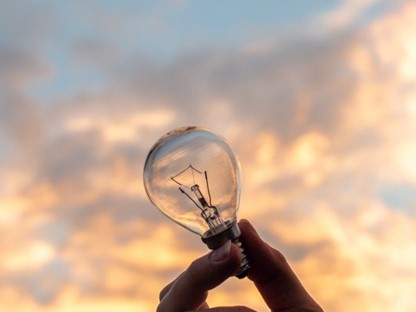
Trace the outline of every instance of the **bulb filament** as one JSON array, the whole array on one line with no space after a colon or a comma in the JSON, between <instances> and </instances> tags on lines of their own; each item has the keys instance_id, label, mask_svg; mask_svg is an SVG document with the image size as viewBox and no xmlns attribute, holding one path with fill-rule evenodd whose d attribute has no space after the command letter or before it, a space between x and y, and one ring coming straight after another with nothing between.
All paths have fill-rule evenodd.
<instances>
[{"instance_id":1,"label":"bulb filament","mask_svg":"<svg viewBox=\"0 0 416 312\"><path fill-rule=\"evenodd\" d=\"M181 194L188 197L196 207L201 210L201 215L207 223L214 234L218 233L226 229L227 227L225 223L220 216L217 208L211 204L211 195L208 180L207 170L203 172L198 170L190 164L189 166L180 172L176 175L171 177L171 180L178 184ZM195 174L204 175L208 197L208 202L202 192L199 185L196 183ZM185 175L189 175L189 170L192 176L192 181L189 185L184 182L181 182L183 178L186 178Z\"/></svg>"}]
</instances>

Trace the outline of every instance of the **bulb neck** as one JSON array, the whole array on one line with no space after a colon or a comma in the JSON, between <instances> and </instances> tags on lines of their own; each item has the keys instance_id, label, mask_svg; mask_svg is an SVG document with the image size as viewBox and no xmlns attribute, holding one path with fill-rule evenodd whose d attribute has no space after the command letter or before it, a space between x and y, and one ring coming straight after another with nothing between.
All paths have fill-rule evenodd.
<instances>
[{"instance_id":1,"label":"bulb neck","mask_svg":"<svg viewBox=\"0 0 416 312\"><path fill-rule=\"evenodd\" d=\"M225 221L226 225L227 225L226 229L218 233L216 233L210 229L206 232L205 232L201 238L203 242L207 245L209 249L214 250L220 247L226 243L229 240L233 241L239 238L241 234L241 232L236 222Z\"/></svg>"},{"instance_id":2,"label":"bulb neck","mask_svg":"<svg viewBox=\"0 0 416 312\"><path fill-rule=\"evenodd\" d=\"M234 275L238 278L244 278L247 274L250 267L250 264L245 251L239 238L241 234L241 232L236 222L232 222L226 221L227 227L224 231L215 234L209 229L201 238L203 242L207 245L209 249L213 250L218 248L230 240L239 247L242 257L241 263L239 271Z\"/></svg>"}]
</instances>

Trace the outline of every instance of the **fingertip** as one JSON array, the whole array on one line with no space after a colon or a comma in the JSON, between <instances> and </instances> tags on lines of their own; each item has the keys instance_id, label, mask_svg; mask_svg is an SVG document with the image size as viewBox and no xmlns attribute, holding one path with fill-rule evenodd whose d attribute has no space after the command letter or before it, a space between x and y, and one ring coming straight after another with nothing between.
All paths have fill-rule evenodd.
<instances>
[{"instance_id":1,"label":"fingertip","mask_svg":"<svg viewBox=\"0 0 416 312\"><path fill-rule=\"evenodd\" d=\"M238 270L240 266L242 256L240 248L235 244L230 241L225 244L225 245L221 247L217 250L214 250L209 257L210 261L212 265L218 268L215 270L221 271L223 276L231 276L235 274ZM225 253L224 249L227 250L226 255L219 256L218 253Z\"/></svg>"},{"instance_id":2,"label":"fingertip","mask_svg":"<svg viewBox=\"0 0 416 312\"><path fill-rule=\"evenodd\" d=\"M231 248L231 241L227 241L226 243L217 249L214 250L209 254L208 259L214 264L219 264L227 260L230 254Z\"/></svg>"},{"instance_id":3,"label":"fingertip","mask_svg":"<svg viewBox=\"0 0 416 312\"><path fill-rule=\"evenodd\" d=\"M184 273L187 277L189 284L193 283L198 285L206 290L209 290L215 287L231 276L233 276L240 266L241 258L241 254L240 249L229 241L221 247L198 259L192 262L188 268Z\"/></svg>"},{"instance_id":4,"label":"fingertip","mask_svg":"<svg viewBox=\"0 0 416 312\"><path fill-rule=\"evenodd\" d=\"M263 241L257 232L254 227L249 221L245 219L241 219L238 224L241 232L241 240L244 245L248 244L250 245L252 244L257 245Z\"/></svg>"},{"instance_id":5,"label":"fingertip","mask_svg":"<svg viewBox=\"0 0 416 312\"><path fill-rule=\"evenodd\" d=\"M241 219L238 223L239 227L243 226L244 227L249 226L252 224L246 219Z\"/></svg>"},{"instance_id":6,"label":"fingertip","mask_svg":"<svg viewBox=\"0 0 416 312\"><path fill-rule=\"evenodd\" d=\"M252 233L257 236L258 236L258 234L254 227L251 223L251 222L246 219L241 219L238 224L241 231L243 235L243 236L248 234L246 233Z\"/></svg>"},{"instance_id":7,"label":"fingertip","mask_svg":"<svg viewBox=\"0 0 416 312\"><path fill-rule=\"evenodd\" d=\"M241 251L239 247L235 244L231 244L230 255L230 262L235 269L235 271L236 273L239 268L241 263L242 257Z\"/></svg>"}]
</instances>

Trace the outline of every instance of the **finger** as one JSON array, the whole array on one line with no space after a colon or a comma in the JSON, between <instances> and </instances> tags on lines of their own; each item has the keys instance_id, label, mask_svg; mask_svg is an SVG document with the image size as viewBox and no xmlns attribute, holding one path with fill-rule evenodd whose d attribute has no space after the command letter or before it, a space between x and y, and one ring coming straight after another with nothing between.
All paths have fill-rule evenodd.
<instances>
[{"instance_id":1,"label":"finger","mask_svg":"<svg viewBox=\"0 0 416 312\"><path fill-rule=\"evenodd\" d=\"M159 301L162 301L163 299L170 290L177 280L183 273L181 273L177 278L164 287L161 291L159 295ZM203 309L208 309L209 307L205 300L198 308L198 310ZM159 308L160 310L160 307Z\"/></svg>"},{"instance_id":2,"label":"finger","mask_svg":"<svg viewBox=\"0 0 416 312\"><path fill-rule=\"evenodd\" d=\"M183 273L181 273L178 277L163 288L159 295L159 301L163 301L162 300L169 291L176 281ZM208 309L209 307L209 305L205 302L204 302L199 306L199 310L202 309Z\"/></svg>"},{"instance_id":3,"label":"finger","mask_svg":"<svg viewBox=\"0 0 416 312\"><path fill-rule=\"evenodd\" d=\"M238 223L241 231L241 240L250 260L251 267L248 273L248 277L254 282L260 293L267 304L272 310L288 310L292 308L300 308L311 309L311 311L320 311L319 307L306 291L290 267L285 258L280 252L274 249L262 240L253 227L247 220L243 220Z\"/></svg>"},{"instance_id":4,"label":"finger","mask_svg":"<svg viewBox=\"0 0 416 312\"><path fill-rule=\"evenodd\" d=\"M159 301L161 301L169 291L170 289L176 281L183 273L182 273L177 277L176 277L173 281L168 284L160 291L159 296Z\"/></svg>"},{"instance_id":5,"label":"finger","mask_svg":"<svg viewBox=\"0 0 416 312\"><path fill-rule=\"evenodd\" d=\"M190 311L186 311L189 312L255 312L255 311L247 307L241 306L234 306L232 307L217 307L209 309L202 309Z\"/></svg>"},{"instance_id":6,"label":"finger","mask_svg":"<svg viewBox=\"0 0 416 312\"><path fill-rule=\"evenodd\" d=\"M185 272L182 273L170 287L170 288L164 295L158 307L158 312L167 311L172 312L190 310L199 308L204 303L207 296L207 291L219 285L229 277L235 274L239 268L241 259L241 254L239 248L230 242L227 242L224 246L194 261Z\"/></svg>"}]
</instances>

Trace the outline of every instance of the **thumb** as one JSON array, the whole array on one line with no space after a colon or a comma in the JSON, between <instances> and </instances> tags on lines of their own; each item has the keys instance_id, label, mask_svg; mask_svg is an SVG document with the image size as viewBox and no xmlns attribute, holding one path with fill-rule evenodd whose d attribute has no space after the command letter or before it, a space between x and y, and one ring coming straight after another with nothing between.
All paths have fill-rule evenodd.
<instances>
[{"instance_id":1,"label":"thumb","mask_svg":"<svg viewBox=\"0 0 416 312\"><path fill-rule=\"evenodd\" d=\"M186 271L181 274L171 286L167 292L163 297L158 307L158 312L167 311L182 311L196 309L204 303L207 296L207 292L220 284L228 278L236 273L239 268L241 259L241 255L238 247L229 241L221 247L202 257L196 260L190 265Z\"/></svg>"}]
</instances>

